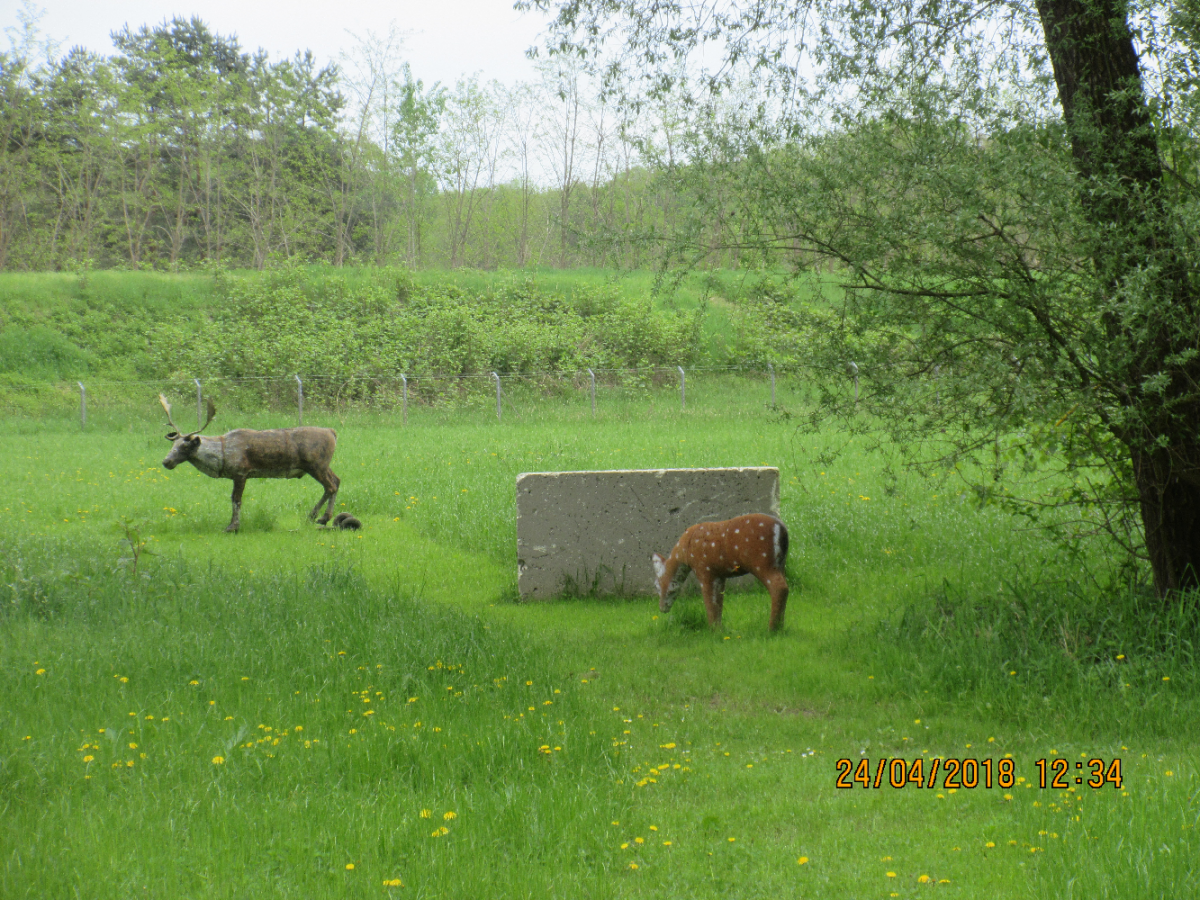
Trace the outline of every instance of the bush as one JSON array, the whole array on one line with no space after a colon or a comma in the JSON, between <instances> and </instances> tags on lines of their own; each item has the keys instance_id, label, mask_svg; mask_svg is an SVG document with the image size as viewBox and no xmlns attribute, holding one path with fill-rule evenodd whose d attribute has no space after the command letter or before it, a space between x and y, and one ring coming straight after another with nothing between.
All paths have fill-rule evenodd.
<instances>
[{"instance_id":1,"label":"bush","mask_svg":"<svg viewBox=\"0 0 1200 900\"><path fill-rule=\"evenodd\" d=\"M0 373L11 373L38 380L65 380L84 377L91 370L94 358L92 354L81 348L55 329L42 325L34 325L28 328L12 327L0 332Z\"/></svg>"}]
</instances>

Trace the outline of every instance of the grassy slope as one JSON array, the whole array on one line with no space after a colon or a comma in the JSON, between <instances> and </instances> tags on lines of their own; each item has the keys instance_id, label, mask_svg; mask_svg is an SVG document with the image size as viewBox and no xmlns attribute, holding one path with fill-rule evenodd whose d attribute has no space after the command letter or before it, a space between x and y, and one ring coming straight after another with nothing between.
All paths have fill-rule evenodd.
<instances>
[{"instance_id":1,"label":"grassy slope","mask_svg":"<svg viewBox=\"0 0 1200 900\"><path fill-rule=\"evenodd\" d=\"M1078 691L1038 695L1020 672L1004 713L981 695L923 691L891 669L875 623L948 580L969 595L994 592L1018 570L1048 580L1078 576L1034 535L966 504L951 480L929 483L904 474L889 495L879 470L885 460L851 449L833 466L815 460L838 435L803 436L762 416L759 403L697 390L685 415L674 411L671 393L603 411L511 409L503 426L479 413L417 413L406 431L384 422L338 422L342 501L367 524L361 535L314 532L302 518L317 494L311 481L250 483L240 535L227 537L228 489L187 468L166 475L156 466L166 447L156 429L136 423L79 440L66 428L11 439L17 487L5 507L5 545L97 547L101 564L118 559L114 518L138 519L158 556L142 563L152 586L175 578L180 586L142 604L136 592L75 591L70 609L10 617L0 649L4 696L4 896L54 893L56 884L105 897L142 882L199 896L381 895L381 881L401 876L412 895L577 896L917 896L933 882L961 897L1068 896L1068 881L1081 897L1181 896L1196 890L1196 742L1183 728L1196 712L1187 672L1137 683L1136 694L1111 698L1103 718L1082 717ZM793 592L783 635L765 634L766 600L760 589L730 596L723 633L706 631L697 599L683 599L668 618L646 600L514 604L513 477L527 470L748 464L781 466L784 516L793 531ZM835 790L836 759L1012 754L1025 783L1011 790ZM422 731L421 753L397 756L394 734L372 722L351 739L348 693L368 686L357 666L382 666L380 717L417 735L405 695L441 696L442 673L425 674L436 661L466 662L472 707L435 706L448 728L487 744L440 748ZM177 710L185 723L132 777L108 764L84 784L80 732ZM1054 792L1028 786L1038 757L1123 757L1126 790ZM329 750L264 758L258 745L225 771L211 765L237 727L263 724L320 734ZM37 853L84 860L74 874L46 874ZM188 815L202 838L156 841ZM445 810L459 813L442 839L430 836ZM364 581L339 587L333 574L349 567ZM492 695L484 688L506 674L513 683ZM78 588L99 573L63 576ZM114 835L111 822L142 823Z\"/></svg>"},{"instance_id":2,"label":"grassy slope","mask_svg":"<svg viewBox=\"0 0 1200 900\"><path fill-rule=\"evenodd\" d=\"M77 378L128 379L153 377L145 351L145 335L149 324L176 315L197 319L221 300L221 287L211 274L198 272L181 274L103 271L82 276L69 273L0 273L0 331L41 325L57 332L91 358L74 366L65 364L55 373L51 363L43 374L17 370L17 374L71 381ZM516 271L481 272L472 270L415 272L411 276L418 287L451 283L469 292L487 293L514 281L532 281L542 289L570 297L576 289L613 286L626 298L651 298L656 307L690 311L702 305L706 310L703 335L709 361L717 366L731 362L729 300L748 290L758 274L730 272L690 275L678 281L665 281L646 271L628 272L594 269L569 270L535 269ZM372 268L332 270L316 266L307 272L311 279L338 278L352 293L375 282L382 273ZM256 279L261 274L253 271L233 271L225 274L231 279ZM4 372L3 344L0 340L0 372Z\"/></svg>"}]
</instances>

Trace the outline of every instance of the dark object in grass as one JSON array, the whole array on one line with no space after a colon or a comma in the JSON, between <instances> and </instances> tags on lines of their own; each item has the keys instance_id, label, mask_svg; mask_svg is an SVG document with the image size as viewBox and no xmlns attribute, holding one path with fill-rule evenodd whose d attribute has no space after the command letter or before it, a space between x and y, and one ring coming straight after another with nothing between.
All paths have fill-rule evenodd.
<instances>
[{"instance_id":1,"label":"dark object in grass","mask_svg":"<svg viewBox=\"0 0 1200 900\"><path fill-rule=\"evenodd\" d=\"M211 477L233 479L232 518L226 532L236 532L239 528L242 493L248 478L299 478L308 473L324 487L324 494L308 517L315 520L322 505L327 503L325 514L318 522L323 525L330 520L341 480L331 471L330 465L336 444L336 431L327 428L305 427L260 431L237 429L219 437L202 436L199 432L213 419L216 410L212 400L208 399L208 419L196 432L185 434L172 422L170 405L161 393L160 399L172 429L166 436L174 445L162 463L169 470L186 461Z\"/></svg>"},{"instance_id":2,"label":"dark object in grass","mask_svg":"<svg viewBox=\"0 0 1200 900\"><path fill-rule=\"evenodd\" d=\"M770 631L776 631L782 624L789 590L784 573L788 549L788 533L785 524L770 515L750 514L724 521L699 523L685 530L668 558L656 553L652 556L660 598L660 612L669 611L689 572L694 571L700 584L710 626L718 627L721 621L726 577L753 574L771 593Z\"/></svg>"},{"instance_id":3,"label":"dark object in grass","mask_svg":"<svg viewBox=\"0 0 1200 900\"><path fill-rule=\"evenodd\" d=\"M363 527L361 521L352 515L344 512L338 514L333 520L329 527L344 530L359 530Z\"/></svg>"}]
</instances>

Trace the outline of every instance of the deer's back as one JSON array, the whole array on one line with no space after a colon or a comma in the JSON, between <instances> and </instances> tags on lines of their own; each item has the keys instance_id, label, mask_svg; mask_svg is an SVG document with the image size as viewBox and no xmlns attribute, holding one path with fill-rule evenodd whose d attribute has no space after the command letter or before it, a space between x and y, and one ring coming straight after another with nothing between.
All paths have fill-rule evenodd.
<instances>
[{"instance_id":1,"label":"deer's back","mask_svg":"<svg viewBox=\"0 0 1200 900\"><path fill-rule=\"evenodd\" d=\"M313 468L322 469L330 464L336 444L336 432L332 429L308 426L257 431L246 429L233 430L225 435L226 454L252 473L265 475L277 474L281 477L300 474Z\"/></svg>"},{"instance_id":2,"label":"deer's back","mask_svg":"<svg viewBox=\"0 0 1200 900\"><path fill-rule=\"evenodd\" d=\"M688 564L693 568L706 567L716 575L732 575L783 567L786 560L788 544L787 529L779 519L763 514L750 514L723 521L700 523L688 529L679 543L684 545Z\"/></svg>"}]
</instances>

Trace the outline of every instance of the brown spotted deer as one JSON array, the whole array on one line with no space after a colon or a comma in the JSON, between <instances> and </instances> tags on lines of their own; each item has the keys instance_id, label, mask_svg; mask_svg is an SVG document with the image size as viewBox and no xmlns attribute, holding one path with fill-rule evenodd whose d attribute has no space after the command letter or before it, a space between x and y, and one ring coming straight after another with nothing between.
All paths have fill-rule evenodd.
<instances>
[{"instance_id":1,"label":"brown spotted deer","mask_svg":"<svg viewBox=\"0 0 1200 900\"><path fill-rule=\"evenodd\" d=\"M788 547L788 530L782 522L770 515L750 514L723 521L696 524L686 530L667 558L655 552L652 557L660 599L660 610L664 613L669 611L689 572L694 571L700 584L710 626L718 627L721 621L726 578L751 573L767 588L771 597L770 630L777 630L782 624L789 590L784 573Z\"/></svg>"},{"instance_id":2,"label":"brown spotted deer","mask_svg":"<svg viewBox=\"0 0 1200 900\"><path fill-rule=\"evenodd\" d=\"M299 478L308 473L324 487L324 494L308 517L314 520L323 504L328 504L324 515L318 522L323 525L329 521L341 481L329 468L336 445L336 431L327 428L303 427L258 431L239 428L216 438L199 434L212 421L216 411L212 399L208 399L208 418L197 432L185 434L172 422L170 405L164 395L159 395L172 430L165 437L174 444L162 465L169 470L186 461L210 477L233 479L232 520L225 530L236 533L240 524L240 510L243 491L247 478Z\"/></svg>"}]
</instances>

